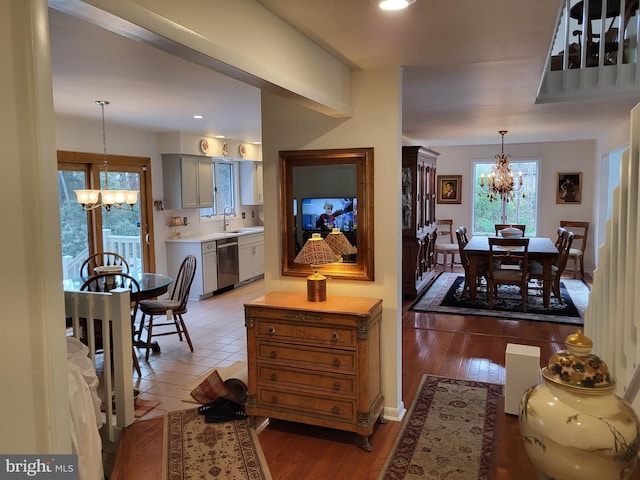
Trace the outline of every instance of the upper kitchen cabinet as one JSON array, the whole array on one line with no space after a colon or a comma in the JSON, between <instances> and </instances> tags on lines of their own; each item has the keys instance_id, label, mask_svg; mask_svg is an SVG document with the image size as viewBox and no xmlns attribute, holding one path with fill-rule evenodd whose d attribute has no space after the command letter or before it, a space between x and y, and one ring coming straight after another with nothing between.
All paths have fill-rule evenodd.
<instances>
[{"instance_id":1,"label":"upper kitchen cabinet","mask_svg":"<svg viewBox=\"0 0 640 480\"><path fill-rule=\"evenodd\" d=\"M212 207L214 200L212 169L212 160L208 157L171 154L164 154L163 159L163 176L165 209L182 209Z\"/></svg>"},{"instance_id":2,"label":"upper kitchen cabinet","mask_svg":"<svg viewBox=\"0 0 640 480\"><path fill-rule=\"evenodd\" d=\"M240 161L240 203L243 205L262 205L264 196L263 193L263 164L259 161Z\"/></svg>"}]
</instances>

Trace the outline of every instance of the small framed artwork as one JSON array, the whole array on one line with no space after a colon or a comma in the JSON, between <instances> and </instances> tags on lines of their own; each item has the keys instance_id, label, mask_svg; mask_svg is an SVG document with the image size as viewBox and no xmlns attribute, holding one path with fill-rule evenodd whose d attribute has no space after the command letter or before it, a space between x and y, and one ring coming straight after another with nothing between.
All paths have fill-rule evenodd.
<instances>
[{"instance_id":1,"label":"small framed artwork","mask_svg":"<svg viewBox=\"0 0 640 480\"><path fill-rule=\"evenodd\" d=\"M437 175L437 203L444 204L461 204L462 179L462 175Z\"/></svg>"},{"instance_id":2,"label":"small framed artwork","mask_svg":"<svg viewBox=\"0 0 640 480\"><path fill-rule=\"evenodd\" d=\"M556 190L556 204L581 204L582 177L582 173L557 173Z\"/></svg>"}]
</instances>

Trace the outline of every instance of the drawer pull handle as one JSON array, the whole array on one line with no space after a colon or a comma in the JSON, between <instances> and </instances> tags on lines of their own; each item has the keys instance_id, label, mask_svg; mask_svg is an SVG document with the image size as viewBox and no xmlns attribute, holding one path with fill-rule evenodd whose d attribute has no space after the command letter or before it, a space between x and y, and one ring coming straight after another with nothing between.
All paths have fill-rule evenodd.
<instances>
[{"instance_id":1,"label":"drawer pull handle","mask_svg":"<svg viewBox=\"0 0 640 480\"><path fill-rule=\"evenodd\" d=\"M332 414L339 414L340 412L340 408L338 406L334 406L331 411Z\"/></svg>"},{"instance_id":2,"label":"drawer pull handle","mask_svg":"<svg viewBox=\"0 0 640 480\"><path fill-rule=\"evenodd\" d=\"M337 357L335 360L334 358L333 364L335 367L339 367L341 364L340 360Z\"/></svg>"},{"instance_id":3,"label":"drawer pull handle","mask_svg":"<svg viewBox=\"0 0 640 480\"><path fill-rule=\"evenodd\" d=\"M333 340L337 340L336 341L339 339L339 334L337 332L333 332L331 336Z\"/></svg>"},{"instance_id":4,"label":"drawer pull handle","mask_svg":"<svg viewBox=\"0 0 640 480\"><path fill-rule=\"evenodd\" d=\"M276 395L275 395L271 397L271 403L278 403L278 399Z\"/></svg>"},{"instance_id":5,"label":"drawer pull handle","mask_svg":"<svg viewBox=\"0 0 640 480\"><path fill-rule=\"evenodd\" d=\"M270 379L270 380L275 381L277 380L277 376L275 373L271 374Z\"/></svg>"},{"instance_id":6,"label":"drawer pull handle","mask_svg":"<svg viewBox=\"0 0 640 480\"><path fill-rule=\"evenodd\" d=\"M270 353L270 357L273 358L277 358L277 352L275 351L271 351Z\"/></svg>"},{"instance_id":7,"label":"drawer pull handle","mask_svg":"<svg viewBox=\"0 0 640 480\"><path fill-rule=\"evenodd\" d=\"M332 389L335 391L339 391L341 388L341 386L339 382L335 382L333 385Z\"/></svg>"},{"instance_id":8,"label":"drawer pull handle","mask_svg":"<svg viewBox=\"0 0 640 480\"><path fill-rule=\"evenodd\" d=\"M274 326L270 326L268 330L268 332L270 335L274 335L276 332L276 328Z\"/></svg>"}]
</instances>

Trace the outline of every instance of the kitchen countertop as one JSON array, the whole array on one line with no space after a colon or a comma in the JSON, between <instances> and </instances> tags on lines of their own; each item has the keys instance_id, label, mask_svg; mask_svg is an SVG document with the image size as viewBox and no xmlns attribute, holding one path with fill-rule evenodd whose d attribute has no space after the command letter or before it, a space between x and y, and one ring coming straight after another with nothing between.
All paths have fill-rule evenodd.
<instances>
[{"instance_id":1,"label":"kitchen countertop","mask_svg":"<svg viewBox=\"0 0 640 480\"><path fill-rule=\"evenodd\" d=\"M224 232L214 232L191 236L167 239L166 242L205 242L229 238L244 236L253 234L264 233L264 226L257 226L255 227L245 227L230 231Z\"/></svg>"}]
</instances>

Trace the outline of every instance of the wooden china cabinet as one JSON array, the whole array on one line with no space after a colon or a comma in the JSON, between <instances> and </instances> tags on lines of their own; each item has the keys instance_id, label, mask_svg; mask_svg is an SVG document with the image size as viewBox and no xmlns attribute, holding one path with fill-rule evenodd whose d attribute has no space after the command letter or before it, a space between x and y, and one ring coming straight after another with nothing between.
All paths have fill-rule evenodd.
<instances>
[{"instance_id":1,"label":"wooden china cabinet","mask_svg":"<svg viewBox=\"0 0 640 480\"><path fill-rule=\"evenodd\" d=\"M403 287L403 297L410 299L415 299L426 289L436 276L435 267L435 246L437 234L435 225L436 191L436 164L439 153L422 146L404 146L402 157L402 221L403 243L402 267Z\"/></svg>"}]
</instances>

